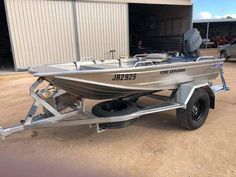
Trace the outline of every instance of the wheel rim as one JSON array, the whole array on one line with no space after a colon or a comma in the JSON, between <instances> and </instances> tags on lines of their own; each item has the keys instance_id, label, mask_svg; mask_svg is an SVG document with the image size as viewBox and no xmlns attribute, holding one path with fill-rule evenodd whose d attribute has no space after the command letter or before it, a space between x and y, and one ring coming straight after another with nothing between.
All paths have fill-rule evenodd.
<instances>
[{"instance_id":1,"label":"wheel rim","mask_svg":"<svg viewBox=\"0 0 236 177\"><path fill-rule=\"evenodd\" d=\"M205 104L204 100L200 99L194 104L194 105L192 109L192 118L194 121L198 121L202 120L203 116L203 115L205 112Z\"/></svg>"}]
</instances>

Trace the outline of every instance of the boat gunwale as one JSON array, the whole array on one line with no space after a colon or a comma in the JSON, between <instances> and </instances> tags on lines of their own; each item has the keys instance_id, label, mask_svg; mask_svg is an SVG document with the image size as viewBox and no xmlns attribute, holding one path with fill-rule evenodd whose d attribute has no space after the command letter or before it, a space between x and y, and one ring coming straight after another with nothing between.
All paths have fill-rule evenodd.
<instances>
[{"instance_id":1,"label":"boat gunwale","mask_svg":"<svg viewBox=\"0 0 236 177\"><path fill-rule=\"evenodd\" d=\"M186 66L194 64L194 65L198 65L206 63L217 63L224 62L224 59L216 58L214 59L210 59L198 61L183 62L179 62L162 64L153 65L149 66L131 67L124 67L107 69L107 68L102 69L86 70L76 70L70 71L64 70L66 71L50 72L37 72L33 73L29 71L35 77L49 77L58 76L79 74L92 74L97 73L97 74L101 73L118 72L135 72L133 71L139 72L143 70L150 69L163 68L163 70L164 70L170 67L173 67L173 69L176 67L181 67L181 65ZM55 65L50 65L53 66ZM68 62L67 64L69 64ZM50 66L49 64L48 66Z\"/></svg>"}]
</instances>

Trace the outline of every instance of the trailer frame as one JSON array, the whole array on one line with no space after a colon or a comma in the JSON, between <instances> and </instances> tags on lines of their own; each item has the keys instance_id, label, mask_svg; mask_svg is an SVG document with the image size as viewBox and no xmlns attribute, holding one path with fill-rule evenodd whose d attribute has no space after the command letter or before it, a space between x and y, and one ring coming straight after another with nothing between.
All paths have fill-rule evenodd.
<instances>
[{"instance_id":1,"label":"trailer frame","mask_svg":"<svg viewBox=\"0 0 236 177\"><path fill-rule=\"evenodd\" d=\"M98 117L86 110L84 103L85 99L78 98L76 103L76 107L72 112L62 113L56 109L51 105L42 97L42 93L44 90L37 89L42 82L44 82L44 78L39 78L30 88L30 94L34 101L25 119L21 121L21 123L10 127L4 128L0 127L0 135L2 139L12 134L20 132L29 129L42 128L60 126L67 126L82 125L97 126L97 133L104 131L99 125L103 123L107 123L120 122L131 120L149 114L161 112L180 108L185 109L187 108L187 105L195 90L201 88L207 91L210 97L211 103L211 108L215 108L215 97L218 93L230 90L224 78L224 72L221 66L220 73L222 85L215 85L211 82L206 81L196 82L192 82L186 83L179 85L178 89L172 91L171 96L166 96L158 95L153 93L142 95L139 97L146 96L158 101L162 100L163 102L159 103L149 106L139 106L140 109L136 112L129 114L121 116L107 117ZM46 111L50 113L50 117L45 117L45 115L36 115L37 111L41 105ZM56 95L59 96L66 91L58 89Z\"/></svg>"}]
</instances>

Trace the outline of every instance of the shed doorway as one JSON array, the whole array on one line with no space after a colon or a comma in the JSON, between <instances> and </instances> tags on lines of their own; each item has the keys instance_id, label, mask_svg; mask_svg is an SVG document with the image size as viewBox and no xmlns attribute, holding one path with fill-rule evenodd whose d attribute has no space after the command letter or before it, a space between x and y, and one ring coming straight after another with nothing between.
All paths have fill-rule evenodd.
<instances>
[{"instance_id":1,"label":"shed doorway","mask_svg":"<svg viewBox=\"0 0 236 177\"><path fill-rule=\"evenodd\" d=\"M11 46L10 41L8 28L7 24L6 13L4 3L4 1L0 1L0 70L7 70L12 69L14 68L13 55L12 57Z\"/></svg>"},{"instance_id":2,"label":"shed doorway","mask_svg":"<svg viewBox=\"0 0 236 177\"><path fill-rule=\"evenodd\" d=\"M137 4L129 4L129 25L130 55L132 56L136 54L149 53L163 52L170 51L180 51L181 47L182 34L192 27L192 6L174 5L159 5Z\"/></svg>"}]
</instances>

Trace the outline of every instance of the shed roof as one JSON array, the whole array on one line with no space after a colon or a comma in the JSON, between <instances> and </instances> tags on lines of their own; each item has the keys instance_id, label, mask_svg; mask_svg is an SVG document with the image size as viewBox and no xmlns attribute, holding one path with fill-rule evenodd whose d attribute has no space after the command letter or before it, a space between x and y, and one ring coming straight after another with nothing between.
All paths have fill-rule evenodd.
<instances>
[{"instance_id":1,"label":"shed roof","mask_svg":"<svg viewBox=\"0 0 236 177\"><path fill-rule=\"evenodd\" d=\"M78 0L81 1L89 1L94 2L92 1L103 2L118 2L131 3L135 3L150 4L154 4L169 5L192 5L192 0Z\"/></svg>"},{"instance_id":2,"label":"shed roof","mask_svg":"<svg viewBox=\"0 0 236 177\"><path fill-rule=\"evenodd\" d=\"M236 18L226 18L222 19L207 19L193 20L193 23L217 23L232 22L236 22Z\"/></svg>"}]
</instances>

